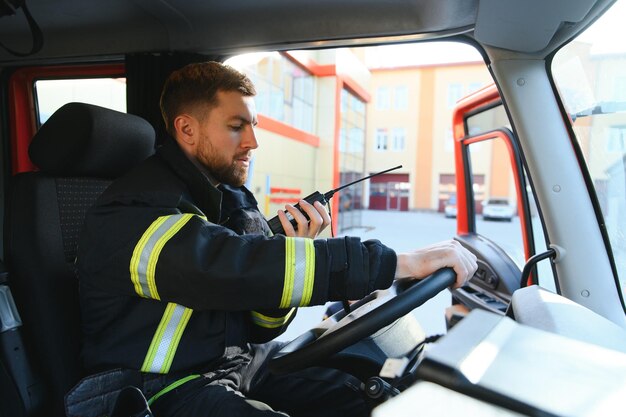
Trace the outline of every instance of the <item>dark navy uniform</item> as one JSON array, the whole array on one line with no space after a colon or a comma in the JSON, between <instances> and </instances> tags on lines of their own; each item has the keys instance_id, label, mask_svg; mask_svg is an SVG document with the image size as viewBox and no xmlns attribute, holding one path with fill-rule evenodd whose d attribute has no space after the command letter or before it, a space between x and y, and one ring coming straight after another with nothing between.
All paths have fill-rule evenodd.
<instances>
[{"instance_id":1,"label":"dark navy uniform","mask_svg":"<svg viewBox=\"0 0 626 417\"><path fill-rule=\"evenodd\" d=\"M357 238L312 239L272 236L252 194L245 187L215 186L182 152L172 139L136 169L109 187L87 215L77 257L84 337L83 360L90 373L117 368L136 370L146 374L170 375L178 380L188 375L209 375L187 380L173 391L180 392L247 372L255 351L250 344L267 342L283 332L295 316L297 307L322 304L330 300L358 299L374 290L388 287L394 278L396 254L376 240L362 242ZM212 390L263 392L262 388L252 388L255 377L251 376L244 390L240 381L214 384ZM170 391L160 397L175 395Z\"/></svg>"}]
</instances>

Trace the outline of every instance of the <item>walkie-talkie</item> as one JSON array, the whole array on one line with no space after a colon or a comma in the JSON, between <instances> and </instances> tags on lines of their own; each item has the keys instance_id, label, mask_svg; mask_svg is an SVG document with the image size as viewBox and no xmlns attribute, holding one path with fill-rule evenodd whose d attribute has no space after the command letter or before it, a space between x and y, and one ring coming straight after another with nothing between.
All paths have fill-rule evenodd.
<instances>
[{"instance_id":1,"label":"walkie-talkie","mask_svg":"<svg viewBox=\"0 0 626 417\"><path fill-rule=\"evenodd\" d=\"M365 180L400 168L403 166L398 164L398 166L379 172L346 184L322 194L320 192L316 191L304 198L304 200L313 205L317 201L324 205L332 198L335 193L343 189ZM278 216L276 216L268 220L268 225L274 234L286 234ZM294 228L297 229L297 221L293 218L289 212L285 211L286 214ZM309 218L307 214L300 208L299 204L294 205L308 220Z\"/></svg>"}]
</instances>

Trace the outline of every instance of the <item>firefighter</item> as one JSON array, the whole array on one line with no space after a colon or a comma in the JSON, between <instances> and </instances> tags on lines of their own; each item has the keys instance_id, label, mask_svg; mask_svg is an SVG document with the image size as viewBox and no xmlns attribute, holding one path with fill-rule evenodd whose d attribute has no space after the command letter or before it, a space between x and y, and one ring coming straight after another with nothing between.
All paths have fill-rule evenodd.
<instances>
[{"instance_id":1,"label":"firefighter","mask_svg":"<svg viewBox=\"0 0 626 417\"><path fill-rule=\"evenodd\" d=\"M363 241L354 237L315 239L331 221L323 205L299 202L311 221L289 204L285 209L298 221L296 230L282 211L278 212L286 235L272 236L252 194L244 187L253 151L259 146L255 133L257 118L253 98L256 89L245 75L218 62L191 64L171 74L163 88L160 105L170 140L133 171L112 184L87 214L77 257L84 337L83 358L87 371L98 376L118 372L139 384L156 416L354 415L368 415L370 411L353 377L335 370L323 369L308 370L280 377L266 371L266 361L279 345L270 341L285 330L300 307L323 304L328 301L358 299L375 290L389 287L394 278L423 278L442 267L453 267L457 275L455 286L460 286L476 271L475 257L452 240L410 253L399 254L375 240Z\"/></svg>"}]
</instances>

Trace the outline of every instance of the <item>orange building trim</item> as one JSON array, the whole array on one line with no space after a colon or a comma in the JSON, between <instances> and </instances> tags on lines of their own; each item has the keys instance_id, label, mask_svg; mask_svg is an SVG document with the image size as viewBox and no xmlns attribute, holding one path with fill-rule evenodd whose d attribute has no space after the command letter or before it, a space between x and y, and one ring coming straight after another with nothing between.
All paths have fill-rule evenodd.
<instances>
[{"instance_id":1,"label":"orange building trim","mask_svg":"<svg viewBox=\"0 0 626 417\"><path fill-rule=\"evenodd\" d=\"M284 136L290 139L298 141L318 148L320 143L320 138L317 136L301 130L279 121L261 114L258 114L258 127L265 130Z\"/></svg>"},{"instance_id":2,"label":"orange building trim","mask_svg":"<svg viewBox=\"0 0 626 417\"><path fill-rule=\"evenodd\" d=\"M316 62L312 59L308 57L305 59L300 58L288 51L282 53L282 55L298 66L304 70L317 77L325 77L338 75L336 73L336 64L331 64L321 65Z\"/></svg>"},{"instance_id":3,"label":"orange building trim","mask_svg":"<svg viewBox=\"0 0 626 417\"><path fill-rule=\"evenodd\" d=\"M311 73L316 76L319 77L323 77L334 76L337 74L336 71L336 65L334 64L330 64L324 65L314 64L314 65L311 69Z\"/></svg>"},{"instance_id":4,"label":"orange building trim","mask_svg":"<svg viewBox=\"0 0 626 417\"><path fill-rule=\"evenodd\" d=\"M303 59L287 51L281 54L304 70L317 77L336 77L334 104L335 111L334 120L333 157L332 167L333 171L332 178L332 188L339 187L339 145L341 118L341 93L344 88L365 102L371 102L371 96L366 89L349 76L345 74L338 74L335 64L321 65L308 57ZM337 221L339 210L339 205L331 205L332 230L336 230L338 226ZM261 121L261 117L259 117L259 126L263 128ZM284 133L280 133L286 136L290 136ZM316 146L319 146L319 139Z\"/></svg>"},{"instance_id":5,"label":"orange building trim","mask_svg":"<svg viewBox=\"0 0 626 417\"><path fill-rule=\"evenodd\" d=\"M433 69L424 70L420 75L420 84L422 86L422 93L420 94L418 112L415 116L418 121L417 139L415 164L413 168L415 173L415 191L413 199L413 203L414 207L428 207L430 204L430 198L432 190L432 184L431 180L432 176L434 160L433 154L434 142L433 140L434 130L433 122L435 113L433 105L435 94L435 79L436 75Z\"/></svg>"},{"instance_id":6,"label":"orange building trim","mask_svg":"<svg viewBox=\"0 0 626 417\"><path fill-rule=\"evenodd\" d=\"M365 88L364 88L353 79L347 75L342 74L337 76L345 88L349 90L363 101L367 103L371 101L371 96Z\"/></svg>"},{"instance_id":7,"label":"orange building trim","mask_svg":"<svg viewBox=\"0 0 626 417\"><path fill-rule=\"evenodd\" d=\"M275 193L280 194L301 194L301 189L297 188L287 188L275 187L271 187L270 189L270 193L273 194Z\"/></svg>"},{"instance_id":8,"label":"orange building trim","mask_svg":"<svg viewBox=\"0 0 626 417\"><path fill-rule=\"evenodd\" d=\"M301 198L286 198L270 197L269 200L271 203L280 204L294 204L299 202Z\"/></svg>"},{"instance_id":9,"label":"orange building trim","mask_svg":"<svg viewBox=\"0 0 626 417\"><path fill-rule=\"evenodd\" d=\"M348 75L344 74L338 74L336 68L335 64L320 65L311 58L302 59L288 52L281 53L289 60L314 76L319 77L323 77L336 76L343 86L365 102L371 101L371 96L365 88Z\"/></svg>"}]
</instances>

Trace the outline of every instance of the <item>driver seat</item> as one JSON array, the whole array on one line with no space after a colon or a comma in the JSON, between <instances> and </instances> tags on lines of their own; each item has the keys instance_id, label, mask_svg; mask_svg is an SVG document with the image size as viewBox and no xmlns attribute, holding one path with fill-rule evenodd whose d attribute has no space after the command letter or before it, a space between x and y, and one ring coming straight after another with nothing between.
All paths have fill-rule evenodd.
<instances>
[{"instance_id":1,"label":"driver seat","mask_svg":"<svg viewBox=\"0 0 626 417\"><path fill-rule=\"evenodd\" d=\"M21 329L28 363L36 375L34 384L29 385L18 375L12 375L21 397L22 415L64 416L64 394L83 376L80 362L81 340L78 283L74 264L78 240L86 211L113 180L125 173L154 152L155 134L151 124L139 117L84 103L69 103L57 110L36 133L29 148L29 156L40 171L17 174L13 177L5 226L5 247L10 286L23 324ZM44 392L41 398L32 397L38 392Z\"/></svg>"}]
</instances>

